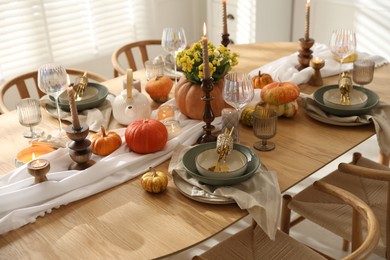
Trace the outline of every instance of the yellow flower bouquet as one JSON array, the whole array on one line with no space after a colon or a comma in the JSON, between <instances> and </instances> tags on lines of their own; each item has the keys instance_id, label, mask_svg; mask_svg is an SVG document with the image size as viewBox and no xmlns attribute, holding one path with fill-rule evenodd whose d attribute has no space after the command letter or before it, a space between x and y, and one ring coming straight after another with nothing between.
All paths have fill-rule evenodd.
<instances>
[{"instance_id":1,"label":"yellow flower bouquet","mask_svg":"<svg viewBox=\"0 0 390 260\"><path fill-rule=\"evenodd\" d=\"M201 40L192 45L191 48L184 50L180 51L177 55L176 60L178 66L181 67L184 74L189 81L195 84L201 84L201 81L204 75L203 68L204 67L203 60L202 44ZM232 67L238 64L238 59L237 61L238 54L230 51L229 49L222 45L216 47L210 42L208 42L208 51L210 70L210 75L215 82L222 78L228 72L232 69Z\"/></svg>"}]
</instances>

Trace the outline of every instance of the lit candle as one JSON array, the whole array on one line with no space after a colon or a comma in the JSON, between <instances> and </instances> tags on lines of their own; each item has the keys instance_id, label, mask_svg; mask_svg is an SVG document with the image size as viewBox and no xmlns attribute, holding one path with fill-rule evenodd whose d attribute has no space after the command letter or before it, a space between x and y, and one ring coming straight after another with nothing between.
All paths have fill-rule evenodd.
<instances>
[{"instance_id":1,"label":"lit candle","mask_svg":"<svg viewBox=\"0 0 390 260\"><path fill-rule=\"evenodd\" d=\"M127 74L127 84L126 82L127 97L128 99L132 99L132 93L133 77L133 73L132 69L127 69L126 76Z\"/></svg>"},{"instance_id":2,"label":"lit candle","mask_svg":"<svg viewBox=\"0 0 390 260\"><path fill-rule=\"evenodd\" d=\"M203 57L204 69L203 67L204 75L204 79L209 79L210 77L210 71L208 55L208 48L207 43L208 45L208 40L206 36L206 25L204 22L203 31L204 34L202 38L203 52Z\"/></svg>"},{"instance_id":3,"label":"lit candle","mask_svg":"<svg viewBox=\"0 0 390 260\"><path fill-rule=\"evenodd\" d=\"M71 114L72 118L73 129L78 130L82 129L81 128L78 116L77 108L76 103L74 97L74 90L72 86L68 86L67 90L69 103L70 109Z\"/></svg>"},{"instance_id":4,"label":"lit candle","mask_svg":"<svg viewBox=\"0 0 390 260\"><path fill-rule=\"evenodd\" d=\"M306 5L306 18L305 35L305 40L309 40L309 36L310 24L310 0L307 0Z\"/></svg>"},{"instance_id":5,"label":"lit candle","mask_svg":"<svg viewBox=\"0 0 390 260\"><path fill-rule=\"evenodd\" d=\"M315 65L319 65L324 63L324 60L323 59L319 57L316 57L312 59L312 61Z\"/></svg>"},{"instance_id":6,"label":"lit candle","mask_svg":"<svg viewBox=\"0 0 390 260\"><path fill-rule=\"evenodd\" d=\"M29 162L37 157L51 152L55 149L49 146L38 145L36 146L31 146L24 149L17 154L16 162L15 163L17 167Z\"/></svg>"},{"instance_id":7,"label":"lit candle","mask_svg":"<svg viewBox=\"0 0 390 260\"><path fill-rule=\"evenodd\" d=\"M222 4L223 8L222 11L223 27L223 33L224 35L228 34L227 23L226 5L226 0L222 0Z\"/></svg>"},{"instance_id":8,"label":"lit candle","mask_svg":"<svg viewBox=\"0 0 390 260\"><path fill-rule=\"evenodd\" d=\"M37 159L28 163L27 167L28 173L35 177L34 183L36 184L42 182L47 181L47 179L46 174L49 172L50 168L50 164L48 160L42 159Z\"/></svg>"},{"instance_id":9,"label":"lit candle","mask_svg":"<svg viewBox=\"0 0 390 260\"><path fill-rule=\"evenodd\" d=\"M163 120L169 118L173 118L174 116L174 111L172 107L168 105L164 105L159 107L157 116L158 120Z\"/></svg>"},{"instance_id":10,"label":"lit candle","mask_svg":"<svg viewBox=\"0 0 390 260\"><path fill-rule=\"evenodd\" d=\"M168 140L170 140L175 137L179 135L181 132L181 128L179 122L175 120L164 120L163 123L166 127L168 132Z\"/></svg>"}]
</instances>

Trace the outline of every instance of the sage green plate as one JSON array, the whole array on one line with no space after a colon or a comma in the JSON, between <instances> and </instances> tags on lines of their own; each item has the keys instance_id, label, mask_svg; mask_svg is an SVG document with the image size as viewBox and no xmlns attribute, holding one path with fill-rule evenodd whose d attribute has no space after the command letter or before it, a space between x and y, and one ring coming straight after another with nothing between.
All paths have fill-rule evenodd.
<instances>
[{"instance_id":1,"label":"sage green plate","mask_svg":"<svg viewBox=\"0 0 390 260\"><path fill-rule=\"evenodd\" d=\"M367 113L378 104L379 100L379 96L374 92L367 88L355 86L353 88L366 94L368 98L367 102L364 107L360 108L346 109L339 109L331 107L326 105L323 98L325 92L329 90L338 88L338 85L330 85L328 86L324 86L316 90L313 94L313 98L317 105L324 111L331 114L339 116L356 116L361 114L365 114Z\"/></svg>"},{"instance_id":2,"label":"sage green plate","mask_svg":"<svg viewBox=\"0 0 390 260\"><path fill-rule=\"evenodd\" d=\"M88 82L88 86L85 91L85 95L81 100L77 101L76 100L77 111L81 111L97 107L103 102L104 102L109 92L107 87L101 84L93 82ZM61 109L65 111L70 111L70 110L67 91L64 91L59 97L59 104Z\"/></svg>"},{"instance_id":3,"label":"sage green plate","mask_svg":"<svg viewBox=\"0 0 390 260\"><path fill-rule=\"evenodd\" d=\"M256 153L248 147L238 144L234 144L233 149L237 150L241 152L246 156L248 160L248 164L247 169L244 174L236 177L224 178L214 178L201 175L197 170L195 162L195 159L198 154L206 150L211 149L216 147L216 142L209 142L211 143L200 144L193 147L184 154L183 159L183 163L186 170L191 176L202 182L206 184L224 186L237 184L246 180L253 176L253 175L261 164L260 159Z\"/></svg>"}]
</instances>

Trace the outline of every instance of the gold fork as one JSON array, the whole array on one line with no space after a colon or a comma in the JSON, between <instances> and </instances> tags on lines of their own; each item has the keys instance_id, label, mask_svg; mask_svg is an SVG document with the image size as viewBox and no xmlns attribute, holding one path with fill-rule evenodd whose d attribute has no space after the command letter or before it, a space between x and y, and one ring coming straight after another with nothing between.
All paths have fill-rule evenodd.
<instances>
[{"instance_id":1,"label":"gold fork","mask_svg":"<svg viewBox=\"0 0 390 260\"><path fill-rule=\"evenodd\" d=\"M81 99L84 94L85 89L88 85L88 81L87 72L84 72L83 76L81 77L79 82L76 86L76 90L74 94L75 100L77 101L81 100Z\"/></svg>"}]
</instances>

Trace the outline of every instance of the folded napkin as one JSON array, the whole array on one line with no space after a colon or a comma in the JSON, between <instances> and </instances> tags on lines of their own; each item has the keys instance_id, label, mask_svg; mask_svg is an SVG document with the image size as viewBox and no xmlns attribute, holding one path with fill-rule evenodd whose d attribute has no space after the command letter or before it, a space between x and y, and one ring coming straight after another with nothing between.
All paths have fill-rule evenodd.
<instances>
[{"instance_id":1,"label":"folded napkin","mask_svg":"<svg viewBox=\"0 0 390 260\"><path fill-rule=\"evenodd\" d=\"M259 69L264 73L270 74L274 80L293 82L297 84L307 83L310 79L314 71L310 66L299 71L295 68L299 63L297 58L298 54L298 51L288 56L284 57L262 66L250 72L250 77L257 76ZM325 66L321 70L322 77L326 77L336 75L340 73L340 66L327 46L328 45L316 43L312 48L313 53L313 57L319 57L325 60ZM375 55L371 55L362 52L358 52L358 58L369 58L375 61L376 67L381 66L389 62L385 58ZM342 64L341 70L344 71L352 70L353 64L351 63Z\"/></svg>"},{"instance_id":2,"label":"folded napkin","mask_svg":"<svg viewBox=\"0 0 390 260\"><path fill-rule=\"evenodd\" d=\"M125 143L118 149L108 156L104 157L92 155L92 159L96 161L96 164L87 169L81 171L71 170L67 169L71 161L68 148L62 148L41 157L50 161L51 169L47 175L48 181L34 185L34 178L27 173L26 165L20 167L15 170L0 177L0 234L10 231L26 224L34 222L37 217L50 213L52 209L89 196L122 183L139 175L147 171L150 166L157 166L169 158L178 144L189 145L194 144L203 131L202 127L205 122L188 119L183 115L178 114L178 119L180 119L181 130L181 134L169 140L163 150L155 153L142 155L129 151ZM123 137L125 128L115 130Z\"/></svg>"},{"instance_id":3,"label":"folded napkin","mask_svg":"<svg viewBox=\"0 0 390 260\"><path fill-rule=\"evenodd\" d=\"M377 138L378 144L382 152L389 154L390 152L390 126L389 122L390 118L390 105L380 100L378 104L366 114L364 114L357 116L352 116L342 117L326 113L320 108L310 96L302 97L304 107L307 113L313 114L330 122L349 123L360 123L364 124L368 123L373 122L375 127Z\"/></svg>"},{"instance_id":4,"label":"folded napkin","mask_svg":"<svg viewBox=\"0 0 390 260\"><path fill-rule=\"evenodd\" d=\"M115 96L113 94L109 94L104 102L100 103L99 107L85 110L78 113L80 122L81 124L86 123L91 131L96 132L100 131L102 125L107 128L110 121L112 109L112 104L114 100ZM46 109L49 114L53 116L57 117L57 111L54 102L46 95L40 99L41 105L47 105ZM69 122L73 122L72 121L71 113L63 110L60 110L61 119Z\"/></svg>"},{"instance_id":5,"label":"folded napkin","mask_svg":"<svg viewBox=\"0 0 390 260\"><path fill-rule=\"evenodd\" d=\"M218 186L206 185L201 183L190 175L186 173L182 161L183 154L192 147L179 146L176 149L172 155L168 171L173 175L177 174L185 181L194 186L192 193L193 196L201 196L208 197L212 196L230 198L235 200L235 201L241 209L246 209L252 217L270 238L270 239L274 240L279 220L280 211L281 195L276 175L274 172L268 171L261 165L255 174L250 179L238 184L230 186Z\"/></svg>"}]
</instances>

